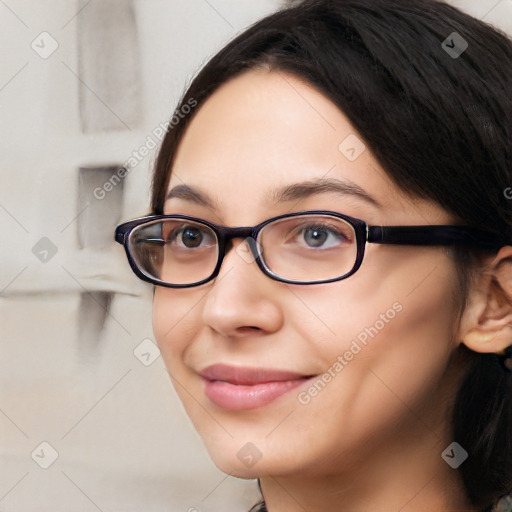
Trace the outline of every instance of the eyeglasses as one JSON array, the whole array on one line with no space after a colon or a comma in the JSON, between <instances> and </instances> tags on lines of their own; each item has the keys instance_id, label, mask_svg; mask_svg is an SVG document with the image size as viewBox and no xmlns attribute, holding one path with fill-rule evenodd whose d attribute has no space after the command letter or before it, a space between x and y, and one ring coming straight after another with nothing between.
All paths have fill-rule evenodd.
<instances>
[{"instance_id":1,"label":"eyeglasses","mask_svg":"<svg viewBox=\"0 0 512 512\"><path fill-rule=\"evenodd\" d=\"M366 243L430 246L459 245L485 250L496 250L503 244L496 235L472 228L447 225L435 226L369 226L362 220L332 211L317 210L297 212L273 217L253 227L230 227L220 226L199 218L183 215L151 215L121 224L116 229L115 240L124 246L129 262L135 274L143 280L156 285L173 288L184 288L202 285L214 279L219 273L224 257L233 246L232 239L243 238L246 242L244 259L254 261L265 275L280 282L304 285L326 283L342 280L354 274L362 264Z\"/></svg>"}]
</instances>

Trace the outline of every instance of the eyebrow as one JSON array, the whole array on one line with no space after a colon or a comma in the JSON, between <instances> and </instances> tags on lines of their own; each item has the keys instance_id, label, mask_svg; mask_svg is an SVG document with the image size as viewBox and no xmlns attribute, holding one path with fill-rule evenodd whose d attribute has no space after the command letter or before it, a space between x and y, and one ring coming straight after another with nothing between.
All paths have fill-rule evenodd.
<instances>
[{"instance_id":1,"label":"eyebrow","mask_svg":"<svg viewBox=\"0 0 512 512\"><path fill-rule=\"evenodd\" d=\"M355 196L376 207L383 207L380 203L363 189L355 183L348 181L343 181L338 179L320 178L284 186L284 187L270 192L269 196L272 202L277 203L287 202L307 198L313 195L324 193L335 193L343 195ZM172 188L167 195L166 200L177 198L189 201L208 208L215 209L213 201L203 192L188 185L181 184Z\"/></svg>"},{"instance_id":2,"label":"eyebrow","mask_svg":"<svg viewBox=\"0 0 512 512\"><path fill-rule=\"evenodd\" d=\"M335 193L343 195L348 195L357 197L377 207L382 207L381 203L356 184L352 182L338 179L320 178L286 186L281 189L273 191L271 194L272 200L276 203L308 198L312 195L324 193Z\"/></svg>"},{"instance_id":3,"label":"eyebrow","mask_svg":"<svg viewBox=\"0 0 512 512\"><path fill-rule=\"evenodd\" d=\"M174 198L182 199L193 202L200 205L213 209L214 207L213 202L209 199L207 195L202 192L187 185L182 184L174 187L170 190L166 197L166 201L167 200Z\"/></svg>"}]
</instances>

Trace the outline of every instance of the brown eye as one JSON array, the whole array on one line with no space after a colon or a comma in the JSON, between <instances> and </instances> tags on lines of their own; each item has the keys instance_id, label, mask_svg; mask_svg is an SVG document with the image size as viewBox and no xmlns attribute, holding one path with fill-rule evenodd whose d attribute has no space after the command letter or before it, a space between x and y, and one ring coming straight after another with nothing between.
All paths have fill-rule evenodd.
<instances>
[{"instance_id":1,"label":"brown eye","mask_svg":"<svg viewBox=\"0 0 512 512\"><path fill-rule=\"evenodd\" d=\"M195 248L200 246L203 239L203 235L200 229L193 227L187 227L182 229L180 234L178 235L181 239L183 245L188 248Z\"/></svg>"},{"instance_id":2,"label":"brown eye","mask_svg":"<svg viewBox=\"0 0 512 512\"><path fill-rule=\"evenodd\" d=\"M182 223L179 227L174 227L166 238L166 244L170 245L177 249L198 249L211 247L216 245L216 241L214 233L207 228L199 225Z\"/></svg>"}]
</instances>

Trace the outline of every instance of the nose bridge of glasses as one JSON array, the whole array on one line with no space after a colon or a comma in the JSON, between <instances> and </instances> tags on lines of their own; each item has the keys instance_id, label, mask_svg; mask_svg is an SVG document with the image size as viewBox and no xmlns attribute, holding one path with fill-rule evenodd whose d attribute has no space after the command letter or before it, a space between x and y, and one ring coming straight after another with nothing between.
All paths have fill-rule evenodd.
<instances>
[{"instance_id":1,"label":"nose bridge of glasses","mask_svg":"<svg viewBox=\"0 0 512 512\"><path fill-rule=\"evenodd\" d=\"M232 228L228 227L222 227L220 230L221 234L226 242L231 240L235 238L244 238L250 237L253 233L253 227L236 227Z\"/></svg>"},{"instance_id":2,"label":"nose bridge of glasses","mask_svg":"<svg viewBox=\"0 0 512 512\"><path fill-rule=\"evenodd\" d=\"M255 255L256 241L253 236L254 234L254 227L237 227L233 228L229 227L221 227L218 234L221 239L224 243L224 256L233 246L233 240L239 238L243 239L242 244L245 240L250 248L251 252Z\"/></svg>"}]
</instances>

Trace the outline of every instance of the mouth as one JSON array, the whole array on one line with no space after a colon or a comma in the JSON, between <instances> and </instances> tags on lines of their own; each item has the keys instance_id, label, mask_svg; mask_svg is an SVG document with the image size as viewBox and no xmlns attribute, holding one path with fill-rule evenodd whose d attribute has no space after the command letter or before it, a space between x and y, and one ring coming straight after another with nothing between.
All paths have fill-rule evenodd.
<instances>
[{"instance_id":1,"label":"mouth","mask_svg":"<svg viewBox=\"0 0 512 512\"><path fill-rule=\"evenodd\" d=\"M245 410L259 408L270 403L311 379L315 375L304 375L299 373L282 370L230 366L218 364L208 367L199 373L205 384L205 394L216 405L226 409L237 410Z\"/></svg>"}]
</instances>

